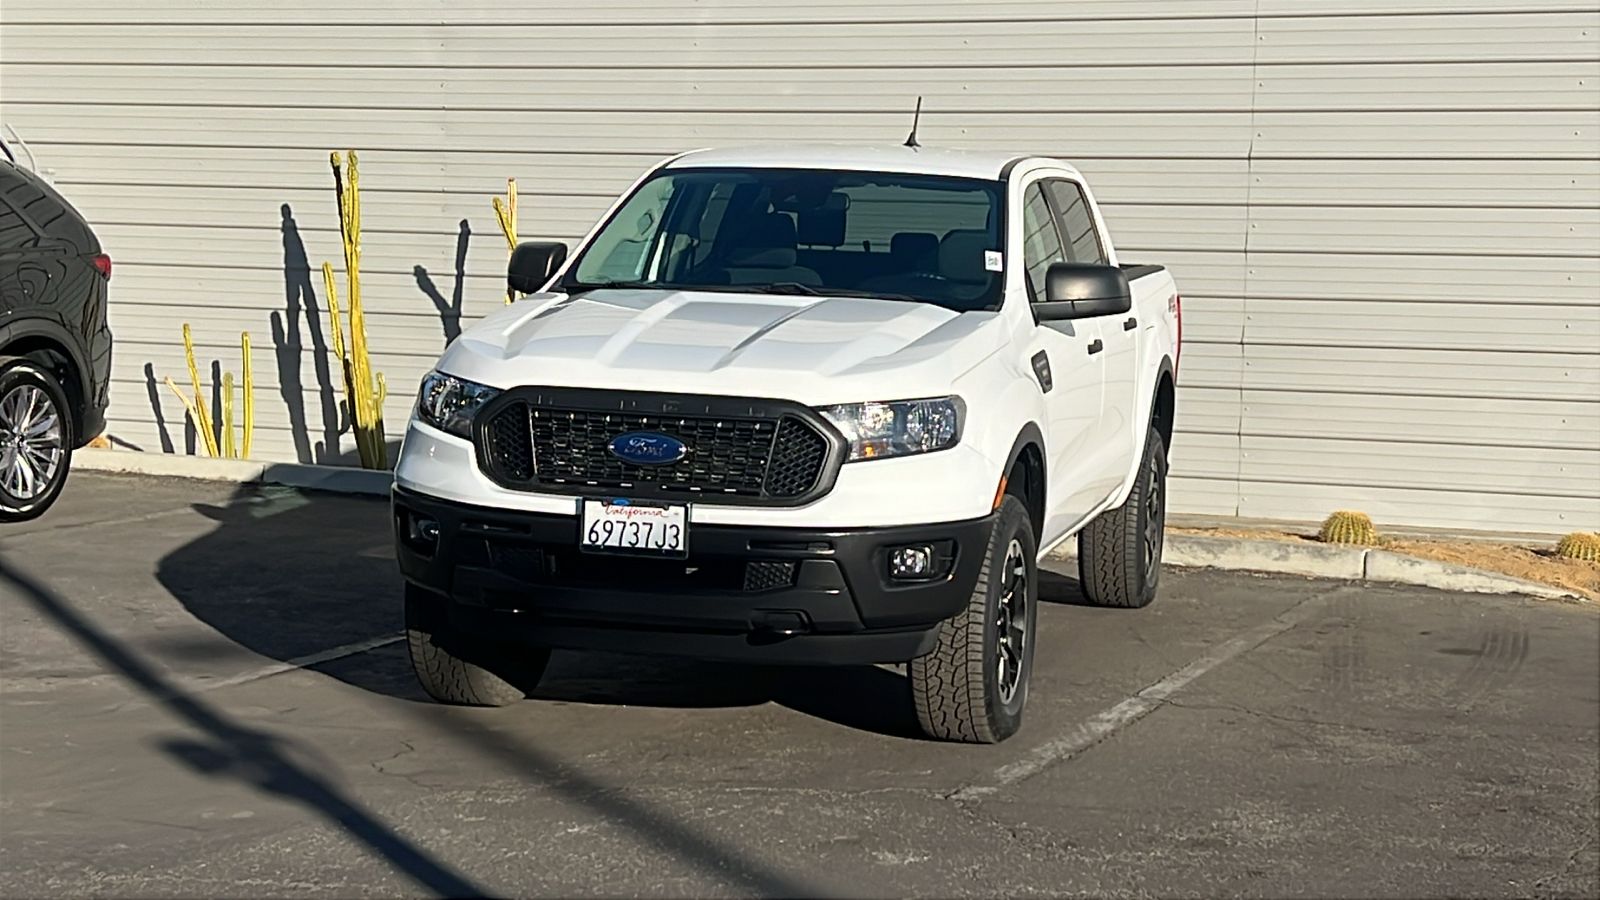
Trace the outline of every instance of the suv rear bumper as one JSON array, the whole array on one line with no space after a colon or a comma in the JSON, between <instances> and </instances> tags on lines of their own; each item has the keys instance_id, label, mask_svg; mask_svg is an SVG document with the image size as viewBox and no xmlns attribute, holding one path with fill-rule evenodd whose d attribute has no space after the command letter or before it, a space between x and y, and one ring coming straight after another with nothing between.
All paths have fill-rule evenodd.
<instances>
[{"instance_id":1,"label":"suv rear bumper","mask_svg":"<svg viewBox=\"0 0 1600 900\"><path fill-rule=\"evenodd\" d=\"M469 632L549 647L659 653L750 662L789 664L857 664L901 662L930 652L941 623L964 609L979 576L994 517L940 524L845 530L691 524L689 559L670 561L579 553L577 514L556 515L475 507L396 488L392 500L399 565L407 580L449 599L451 625ZM927 543L949 553L949 572L934 580L907 584L890 582L887 559L891 547ZM436 521L439 535L432 541L416 538L412 525L418 518Z\"/></svg>"}]
</instances>

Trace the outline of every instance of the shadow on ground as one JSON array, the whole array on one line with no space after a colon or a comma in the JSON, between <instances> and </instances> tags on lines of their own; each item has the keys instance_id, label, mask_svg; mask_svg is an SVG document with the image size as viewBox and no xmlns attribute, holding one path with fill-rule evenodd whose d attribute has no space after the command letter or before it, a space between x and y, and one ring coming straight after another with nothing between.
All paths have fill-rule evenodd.
<instances>
[{"instance_id":1,"label":"shadow on ground","mask_svg":"<svg viewBox=\"0 0 1600 900\"><path fill-rule=\"evenodd\" d=\"M160 560L156 577L189 612L240 646L283 662L378 636L401 633L401 580L393 560L386 500L269 487L246 486L223 506L196 505L194 509L218 523L216 529ZM533 701L680 708L751 706L770 702L850 728L910 739L920 739L903 671L873 666L828 668L742 666L685 659L558 651L534 696ZM370 692L427 703L413 678L403 643L313 667L318 671ZM1075 580L1041 571L1041 588L1044 602L1072 602L1079 596Z\"/></svg>"}]
</instances>

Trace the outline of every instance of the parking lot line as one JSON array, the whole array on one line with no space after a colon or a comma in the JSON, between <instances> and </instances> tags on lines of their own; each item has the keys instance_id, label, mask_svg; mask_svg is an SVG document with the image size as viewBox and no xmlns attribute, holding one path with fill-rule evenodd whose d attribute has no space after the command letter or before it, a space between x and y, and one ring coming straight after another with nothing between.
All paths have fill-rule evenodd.
<instances>
[{"instance_id":1,"label":"parking lot line","mask_svg":"<svg viewBox=\"0 0 1600 900\"><path fill-rule=\"evenodd\" d=\"M1341 586L1305 600L1267 622L1243 632L1216 646L1187 665L1175 671L1079 724L1066 733L1037 747L1023 758L1001 767L994 772L991 784L965 786L948 795L947 799L962 801L977 799L1022 781L1089 748L1153 711L1169 697L1212 669L1294 627L1316 613L1335 595L1352 590L1349 586Z\"/></svg>"},{"instance_id":2,"label":"parking lot line","mask_svg":"<svg viewBox=\"0 0 1600 900\"><path fill-rule=\"evenodd\" d=\"M190 690L190 693L200 693L225 687L251 682L296 669L300 669L365 652L404 640L404 633L394 633L349 643L285 661L271 664L243 673L203 684Z\"/></svg>"},{"instance_id":3,"label":"parking lot line","mask_svg":"<svg viewBox=\"0 0 1600 900\"><path fill-rule=\"evenodd\" d=\"M404 633L392 633L345 644L288 660L274 663L221 679L200 681L188 681L179 689L164 695L162 699L173 696L190 696L260 680L282 673L313 666L377 649L404 640ZM141 700L118 706L123 711L147 706L149 702Z\"/></svg>"}]
</instances>

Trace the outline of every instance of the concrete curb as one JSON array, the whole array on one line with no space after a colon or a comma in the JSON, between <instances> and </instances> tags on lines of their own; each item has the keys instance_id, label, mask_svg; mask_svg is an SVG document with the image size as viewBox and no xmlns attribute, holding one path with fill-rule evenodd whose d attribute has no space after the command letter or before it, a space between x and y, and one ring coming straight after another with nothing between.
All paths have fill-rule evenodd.
<instances>
[{"instance_id":1,"label":"concrete curb","mask_svg":"<svg viewBox=\"0 0 1600 900\"><path fill-rule=\"evenodd\" d=\"M1501 574L1370 548L1205 536L1168 533L1165 538L1163 562L1169 565L1252 571L1360 581L1410 584L1460 592L1530 595L1537 598L1587 601L1584 597L1562 589ZM1076 543L1070 540L1050 556L1065 560L1076 559Z\"/></svg>"},{"instance_id":2,"label":"concrete curb","mask_svg":"<svg viewBox=\"0 0 1600 900\"><path fill-rule=\"evenodd\" d=\"M71 467L80 470L139 474L229 482L271 484L360 495L388 496L393 480L392 472L333 466L209 458L183 455L93 448L74 450Z\"/></svg>"}]
</instances>

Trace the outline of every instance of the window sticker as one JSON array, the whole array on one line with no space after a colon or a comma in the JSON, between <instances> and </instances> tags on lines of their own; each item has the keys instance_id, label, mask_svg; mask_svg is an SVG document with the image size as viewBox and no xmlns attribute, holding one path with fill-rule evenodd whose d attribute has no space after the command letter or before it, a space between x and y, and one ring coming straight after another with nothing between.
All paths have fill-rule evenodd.
<instances>
[{"instance_id":1,"label":"window sticker","mask_svg":"<svg viewBox=\"0 0 1600 900\"><path fill-rule=\"evenodd\" d=\"M984 266L986 271L993 272L1002 272L1004 269L1004 262L1003 253L999 251L986 251L984 253Z\"/></svg>"}]
</instances>

